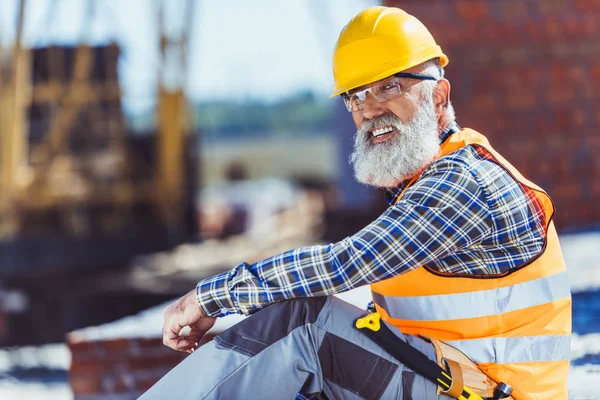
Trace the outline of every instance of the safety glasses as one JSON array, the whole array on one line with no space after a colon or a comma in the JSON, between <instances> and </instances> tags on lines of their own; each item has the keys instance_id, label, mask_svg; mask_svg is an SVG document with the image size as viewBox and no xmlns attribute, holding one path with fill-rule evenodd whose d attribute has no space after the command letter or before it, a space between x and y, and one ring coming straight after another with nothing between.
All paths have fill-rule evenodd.
<instances>
[{"instance_id":1,"label":"safety glasses","mask_svg":"<svg viewBox=\"0 0 600 400\"><path fill-rule=\"evenodd\" d=\"M364 107L367 93L370 93L373 98L378 102L385 102L398 97L402 94L402 90L399 78L407 78L421 80L429 80L438 81L435 77L417 74L405 73L398 73L376 82L361 90L351 91L342 94L342 97L349 112L354 112L361 111Z\"/></svg>"}]
</instances>

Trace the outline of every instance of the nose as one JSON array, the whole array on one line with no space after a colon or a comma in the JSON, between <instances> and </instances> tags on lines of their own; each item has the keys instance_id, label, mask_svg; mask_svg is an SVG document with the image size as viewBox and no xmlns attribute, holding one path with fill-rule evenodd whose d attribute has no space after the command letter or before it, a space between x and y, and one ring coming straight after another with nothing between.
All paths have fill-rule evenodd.
<instances>
[{"instance_id":1,"label":"nose","mask_svg":"<svg viewBox=\"0 0 600 400\"><path fill-rule=\"evenodd\" d=\"M371 94L372 93L367 93L365 99L364 107L362 111L363 117L366 119L372 119L381 115L385 113L385 109L384 105L376 100Z\"/></svg>"}]
</instances>

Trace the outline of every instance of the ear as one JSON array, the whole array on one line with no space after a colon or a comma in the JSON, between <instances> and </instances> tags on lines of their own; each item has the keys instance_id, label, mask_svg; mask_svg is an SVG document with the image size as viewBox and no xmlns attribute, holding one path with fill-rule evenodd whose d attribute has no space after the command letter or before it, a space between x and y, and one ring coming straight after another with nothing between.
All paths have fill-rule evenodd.
<instances>
[{"instance_id":1,"label":"ear","mask_svg":"<svg viewBox=\"0 0 600 400\"><path fill-rule=\"evenodd\" d=\"M434 107L438 121L440 120L444 113L449 103L450 97L450 93L451 87L449 81L445 79L439 80L435 89L433 93L433 99Z\"/></svg>"}]
</instances>

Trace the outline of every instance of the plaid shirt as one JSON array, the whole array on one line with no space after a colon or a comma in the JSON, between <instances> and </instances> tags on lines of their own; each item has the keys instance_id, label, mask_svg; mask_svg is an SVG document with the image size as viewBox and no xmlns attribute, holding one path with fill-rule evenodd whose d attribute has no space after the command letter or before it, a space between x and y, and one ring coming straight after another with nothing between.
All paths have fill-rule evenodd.
<instances>
[{"instance_id":1,"label":"plaid shirt","mask_svg":"<svg viewBox=\"0 0 600 400\"><path fill-rule=\"evenodd\" d=\"M408 188L401 199L396 201L404 186L399 187L387 193L386 198L391 205L382 215L359 232L336 243L300 248L282 253L253 264L242 263L231 270L200 281L195 289L202 310L209 316L221 316L233 313L250 314L271 303L291 298L330 295L393 277L424 265L444 273L475 275L498 274L517 267L542 251L545 233L543 225L545 216L533 194L524 189L501 167L492 161L486 153L471 146L466 146L431 163L415 183Z\"/></svg>"}]
</instances>

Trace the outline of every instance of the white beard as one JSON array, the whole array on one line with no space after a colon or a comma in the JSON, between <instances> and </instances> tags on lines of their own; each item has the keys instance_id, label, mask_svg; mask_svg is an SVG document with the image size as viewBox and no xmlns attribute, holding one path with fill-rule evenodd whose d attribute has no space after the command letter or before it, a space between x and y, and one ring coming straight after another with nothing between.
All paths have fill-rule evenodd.
<instances>
[{"instance_id":1,"label":"white beard","mask_svg":"<svg viewBox=\"0 0 600 400\"><path fill-rule=\"evenodd\" d=\"M364 120L360 129L356 132L354 150L350 157L350 163L354 166L355 177L359 182L378 187L395 187L400 183L415 176L422 169L431 162L440 150L440 143L437 120L434 110L432 99L419 105L414 116L408 123L404 123L392 114L386 114L371 120ZM372 144L370 130L392 125L397 129L396 137L378 144Z\"/></svg>"}]
</instances>

